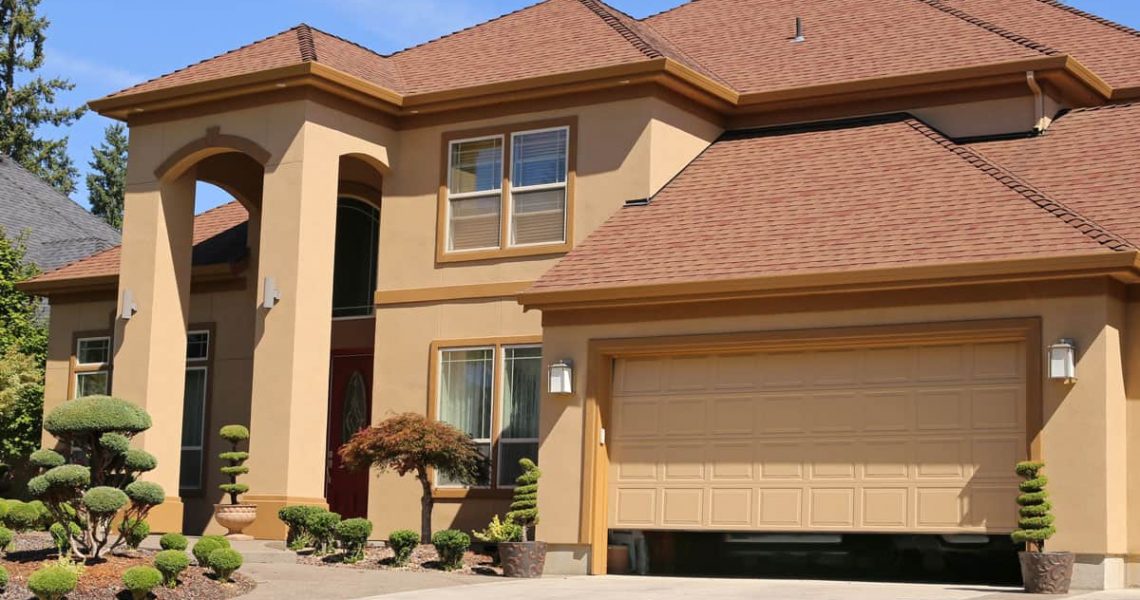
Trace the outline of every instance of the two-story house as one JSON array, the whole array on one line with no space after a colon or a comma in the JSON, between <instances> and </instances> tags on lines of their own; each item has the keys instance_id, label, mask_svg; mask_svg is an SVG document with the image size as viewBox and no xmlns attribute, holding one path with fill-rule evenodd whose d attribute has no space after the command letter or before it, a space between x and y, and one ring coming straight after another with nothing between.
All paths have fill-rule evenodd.
<instances>
[{"instance_id":1,"label":"two-story house","mask_svg":"<svg viewBox=\"0 0 1140 600\"><path fill-rule=\"evenodd\" d=\"M420 488L411 478L348 473L338 466L334 451L363 425L408 410L461 427L484 448L489 479L470 488L437 478L434 527L478 528L507 505L518 457L536 457L542 468L540 538L550 543L549 571L605 573L609 531L852 533L1004 536L1015 527L1016 461L1031 457L1047 461L1059 529L1050 547L1078 552L1077 585L1113 587L1140 577L1140 300L1139 106L1140 33L1050 0L698 0L638 21L596 0L550 0L388 56L303 25L93 102L94 110L131 126L124 244L40 278L25 287L51 298L53 314L47 389L48 407L83 394L109 392L145 406L156 422L139 443L160 459L152 478L172 494L151 518L154 530L202 530L217 498L216 428L237 421L252 429L248 501L259 505L256 536L280 536L277 508L290 503L327 504L344 515L370 517L378 537L418 522ZM193 217L195 181L211 182L232 193L237 202Z\"/></svg>"}]
</instances>

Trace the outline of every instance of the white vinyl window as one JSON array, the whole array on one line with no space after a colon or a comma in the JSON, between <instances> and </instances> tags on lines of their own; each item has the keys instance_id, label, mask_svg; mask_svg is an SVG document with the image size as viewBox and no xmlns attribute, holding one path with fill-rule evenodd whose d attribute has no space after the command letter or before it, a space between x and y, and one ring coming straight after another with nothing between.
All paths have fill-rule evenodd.
<instances>
[{"instance_id":1,"label":"white vinyl window","mask_svg":"<svg viewBox=\"0 0 1140 600\"><path fill-rule=\"evenodd\" d=\"M500 247L500 216L502 200L503 162L503 136L494 136L450 142L449 151L450 161L448 173L448 250L459 251L495 248Z\"/></svg>"},{"instance_id":2,"label":"white vinyl window","mask_svg":"<svg viewBox=\"0 0 1140 600\"><path fill-rule=\"evenodd\" d=\"M205 443L206 409L209 386L209 361L211 346L210 331L190 331L187 337L186 359L187 365L184 389L180 473L180 489L185 492L203 489L203 478Z\"/></svg>"},{"instance_id":3,"label":"white vinyl window","mask_svg":"<svg viewBox=\"0 0 1140 600\"><path fill-rule=\"evenodd\" d=\"M96 337L79 338L76 343L75 356L75 375L74 398L96 395L109 395L110 389L111 340L108 335Z\"/></svg>"},{"instance_id":4,"label":"white vinyl window","mask_svg":"<svg viewBox=\"0 0 1140 600\"><path fill-rule=\"evenodd\" d=\"M518 460L525 457L537 460L539 398L541 390L541 347L536 345L520 345L441 349L437 358L439 362L437 412L439 419L460 429L472 437L486 460L484 477L473 488L512 487L519 473ZM437 487L461 487L460 483L438 473L436 479Z\"/></svg>"},{"instance_id":5,"label":"white vinyl window","mask_svg":"<svg viewBox=\"0 0 1140 600\"><path fill-rule=\"evenodd\" d=\"M511 244L517 246L556 243L564 243L566 236L566 215L569 129L565 127L512 134L512 166L510 175L511 219Z\"/></svg>"}]
</instances>

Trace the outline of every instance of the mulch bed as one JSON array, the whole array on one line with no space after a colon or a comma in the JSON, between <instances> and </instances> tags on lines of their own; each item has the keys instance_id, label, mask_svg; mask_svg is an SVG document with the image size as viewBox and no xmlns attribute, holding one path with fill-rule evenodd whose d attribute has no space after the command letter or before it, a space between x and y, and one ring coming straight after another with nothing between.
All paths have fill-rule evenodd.
<instances>
[{"instance_id":1,"label":"mulch bed","mask_svg":"<svg viewBox=\"0 0 1140 600\"><path fill-rule=\"evenodd\" d=\"M30 533L17 536L15 546L0 562L8 571L11 578L6 590L0 593L0 600L28 600L34 598L25 585L29 574L43 566L57 564L58 558L49 536L41 533ZM130 594L124 590L121 579L123 571L131 567L141 565L152 565L154 552L141 551L132 556L110 556L102 563L85 565L80 576L78 588L66 596L67 600L98 600L119 599L130 600ZM172 589L160 587L151 596L160 600L222 600L246 594L256 586L253 580L239 573L235 574L233 583L222 583L215 580L208 574L208 570L192 565L181 574L179 587Z\"/></svg>"},{"instance_id":2,"label":"mulch bed","mask_svg":"<svg viewBox=\"0 0 1140 600\"><path fill-rule=\"evenodd\" d=\"M434 571L441 570L438 555L434 547L430 545L420 545L413 552L408 564L398 567L393 564L394 553L389 547L369 546L366 550L364 559L353 564L343 563L343 555L337 554L325 556L316 556L307 551L298 552L298 563L319 566L373 570ZM493 576L502 576L501 568L493 565L493 559L489 555L468 551L464 556L462 568L450 572L459 574Z\"/></svg>"}]
</instances>

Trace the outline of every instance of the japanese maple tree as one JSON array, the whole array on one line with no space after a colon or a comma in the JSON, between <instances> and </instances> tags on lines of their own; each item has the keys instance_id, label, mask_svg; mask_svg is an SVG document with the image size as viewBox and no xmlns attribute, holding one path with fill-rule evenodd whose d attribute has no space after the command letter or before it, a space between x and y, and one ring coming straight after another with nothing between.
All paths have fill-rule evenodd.
<instances>
[{"instance_id":1,"label":"japanese maple tree","mask_svg":"<svg viewBox=\"0 0 1140 600\"><path fill-rule=\"evenodd\" d=\"M485 466L484 459L476 445L468 435L453 426L413 413L404 413L389 418L354 435L339 451L346 466L351 469L376 468L382 472L393 471L402 476L413 473L420 482L423 492L421 502L421 543L429 543L431 536L431 517L434 504L429 468L457 482L471 484L478 481Z\"/></svg>"}]
</instances>

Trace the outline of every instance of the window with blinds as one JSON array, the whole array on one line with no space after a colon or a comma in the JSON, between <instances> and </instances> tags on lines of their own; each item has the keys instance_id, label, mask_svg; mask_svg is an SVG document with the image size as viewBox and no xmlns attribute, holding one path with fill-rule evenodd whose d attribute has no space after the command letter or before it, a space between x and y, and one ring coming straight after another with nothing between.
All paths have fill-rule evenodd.
<instances>
[{"instance_id":1,"label":"window with blinds","mask_svg":"<svg viewBox=\"0 0 1140 600\"><path fill-rule=\"evenodd\" d=\"M447 251L481 250L565 243L567 238L567 195L569 168L569 127L561 127L514 132L509 135L510 147L506 147L506 134L452 141L448 146L447 197ZM504 213L508 226L503 226Z\"/></svg>"}]
</instances>

